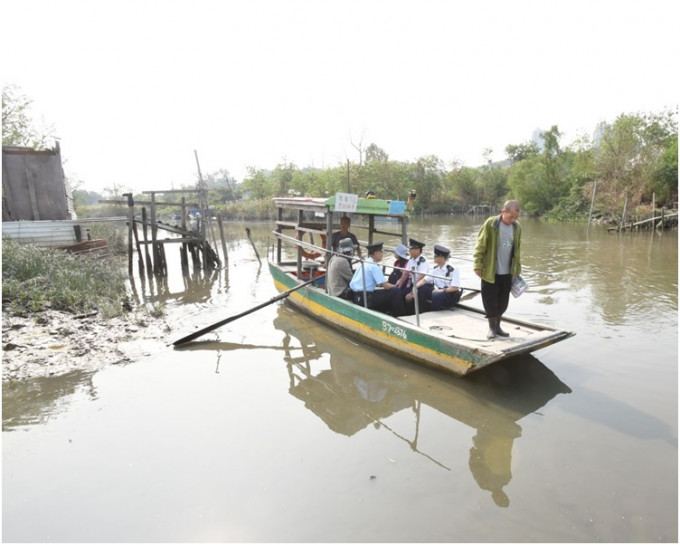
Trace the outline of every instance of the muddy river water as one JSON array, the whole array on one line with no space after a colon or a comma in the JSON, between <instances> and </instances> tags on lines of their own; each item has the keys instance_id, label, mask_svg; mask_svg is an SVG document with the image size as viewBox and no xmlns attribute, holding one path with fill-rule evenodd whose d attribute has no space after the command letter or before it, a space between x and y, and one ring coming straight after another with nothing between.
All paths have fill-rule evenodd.
<instances>
[{"instance_id":1,"label":"muddy river water","mask_svg":"<svg viewBox=\"0 0 680 545\"><path fill-rule=\"evenodd\" d=\"M2 540L17 542L195 542L207 541L344 542L678 542L678 391L677 232L612 234L602 228L544 223L524 218L523 259L530 290L510 303L510 315L575 331L577 336L527 356L503 362L462 379L424 368L360 343L295 312L287 303L276 303L233 322L183 349L164 348L131 364L3 385ZM249 225L263 262L260 268L242 224L230 224L228 269L183 280L177 261L164 286L135 285L140 299L164 302L176 338L265 301L276 294L264 262L271 224ZM479 287L469 261L482 218L413 219L410 234L426 243L427 258L435 242L450 246L464 286ZM482 307L478 296L466 303Z\"/></svg>"}]
</instances>

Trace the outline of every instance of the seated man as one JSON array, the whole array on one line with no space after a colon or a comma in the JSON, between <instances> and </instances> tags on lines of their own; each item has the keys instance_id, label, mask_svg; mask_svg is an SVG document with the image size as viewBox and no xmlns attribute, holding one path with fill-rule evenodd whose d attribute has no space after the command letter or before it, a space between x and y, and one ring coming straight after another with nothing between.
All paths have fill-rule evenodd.
<instances>
[{"instance_id":1,"label":"seated man","mask_svg":"<svg viewBox=\"0 0 680 545\"><path fill-rule=\"evenodd\" d=\"M403 315L404 308L400 291L392 284L388 283L381 268L377 263L382 259L383 251L383 242L367 245L368 258L363 264L358 266L350 283L350 288L353 293L353 302L364 307L364 295L366 296L368 308L388 313L394 317ZM381 290L375 290L379 287L385 288Z\"/></svg>"},{"instance_id":2,"label":"seated man","mask_svg":"<svg viewBox=\"0 0 680 545\"><path fill-rule=\"evenodd\" d=\"M361 259L362 254L357 237L349 231L351 224L351 219L346 215L341 217L340 222L340 230L332 234L331 245L331 249L337 252L339 247L340 240L349 237L354 244L358 255Z\"/></svg>"},{"instance_id":3,"label":"seated man","mask_svg":"<svg viewBox=\"0 0 680 545\"><path fill-rule=\"evenodd\" d=\"M326 274L328 293L333 296L340 297L345 297L348 291L349 283L352 278L354 273L351 266L351 260L355 247L350 237L340 240L338 249L339 253L332 256L329 263Z\"/></svg>"},{"instance_id":4,"label":"seated man","mask_svg":"<svg viewBox=\"0 0 680 545\"><path fill-rule=\"evenodd\" d=\"M447 263L450 253L449 249L440 245L434 245L434 256L435 266L430 269L428 275L417 282L419 308L421 312L441 310L455 306L460 299L462 292L460 286L459 271Z\"/></svg>"},{"instance_id":5,"label":"seated man","mask_svg":"<svg viewBox=\"0 0 680 545\"><path fill-rule=\"evenodd\" d=\"M415 311L415 307L413 291L413 285L421 280L429 270L429 265L426 259L422 254L422 250L425 244L413 239L409 239L409 252L410 258L405 266L408 270L403 272L401 277L396 285L401 291L402 296L404 300L405 311L407 315L412 315ZM415 274L411 272L415 267Z\"/></svg>"}]
</instances>

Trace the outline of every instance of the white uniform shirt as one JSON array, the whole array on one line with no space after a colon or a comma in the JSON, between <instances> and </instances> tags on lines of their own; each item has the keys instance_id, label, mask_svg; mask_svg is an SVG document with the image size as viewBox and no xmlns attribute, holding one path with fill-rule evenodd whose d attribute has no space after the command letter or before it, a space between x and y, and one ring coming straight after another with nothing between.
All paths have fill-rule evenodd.
<instances>
[{"instance_id":1,"label":"white uniform shirt","mask_svg":"<svg viewBox=\"0 0 680 545\"><path fill-rule=\"evenodd\" d=\"M436 275L438 277L428 275L425 279L427 283L434 283L435 288L441 289L453 286L454 287L460 287L459 271L448 263L444 263L443 267L435 266L429 269L429 273L432 275ZM444 277L446 278L439 278Z\"/></svg>"},{"instance_id":2,"label":"white uniform shirt","mask_svg":"<svg viewBox=\"0 0 680 545\"><path fill-rule=\"evenodd\" d=\"M415 267L416 277L416 282L418 279L418 274L426 274L429 270L430 266L424 256L421 255L416 258L410 258L405 267L409 272L405 282L403 286L412 285L412 282L409 282L409 279L412 275L410 271Z\"/></svg>"}]
</instances>

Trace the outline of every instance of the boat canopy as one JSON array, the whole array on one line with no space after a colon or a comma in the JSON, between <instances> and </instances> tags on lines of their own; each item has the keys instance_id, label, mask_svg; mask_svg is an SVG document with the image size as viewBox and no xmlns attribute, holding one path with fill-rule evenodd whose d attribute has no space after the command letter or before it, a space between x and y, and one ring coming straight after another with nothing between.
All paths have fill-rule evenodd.
<instances>
[{"instance_id":1,"label":"boat canopy","mask_svg":"<svg viewBox=\"0 0 680 545\"><path fill-rule=\"evenodd\" d=\"M339 229L339 221L342 216L358 217L362 219L361 223L352 221L352 230L355 234L364 232L366 236L358 236L359 243L364 246L380 240L375 235L384 235L398 238L402 244L407 244L407 229L409 210L405 201L368 198L361 198L356 195L338 193L328 198L298 197L282 197L273 199L277 210L277 217L275 234L277 238L276 261L281 264L282 254L282 242L291 242L298 246L297 265L301 269L304 258L315 253L332 252L332 234ZM316 246L313 241L314 235L320 235L324 241L323 246ZM286 230L296 231L294 238L283 235ZM375 218L392 218L389 222L380 221ZM311 242L304 241L305 234L309 235ZM386 229L397 227L396 231Z\"/></svg>"}]
</instances>

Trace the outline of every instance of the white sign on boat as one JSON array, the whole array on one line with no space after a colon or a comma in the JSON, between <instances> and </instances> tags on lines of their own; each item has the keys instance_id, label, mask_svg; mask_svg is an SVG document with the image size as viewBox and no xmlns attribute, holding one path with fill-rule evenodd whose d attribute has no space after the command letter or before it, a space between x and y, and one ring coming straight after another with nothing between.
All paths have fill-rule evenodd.
<instances>
[{"instance_id":1,"label":"white sign on boat","mask_svg":"<svg viewBox=\"0 0 680 545\"><path fill-rule=\"evenodd\" d=\"M358 194L340 193L336 193L335 208L335 212L356 212L357 208L358 198Z\"/></svg>"}]
</instances>

